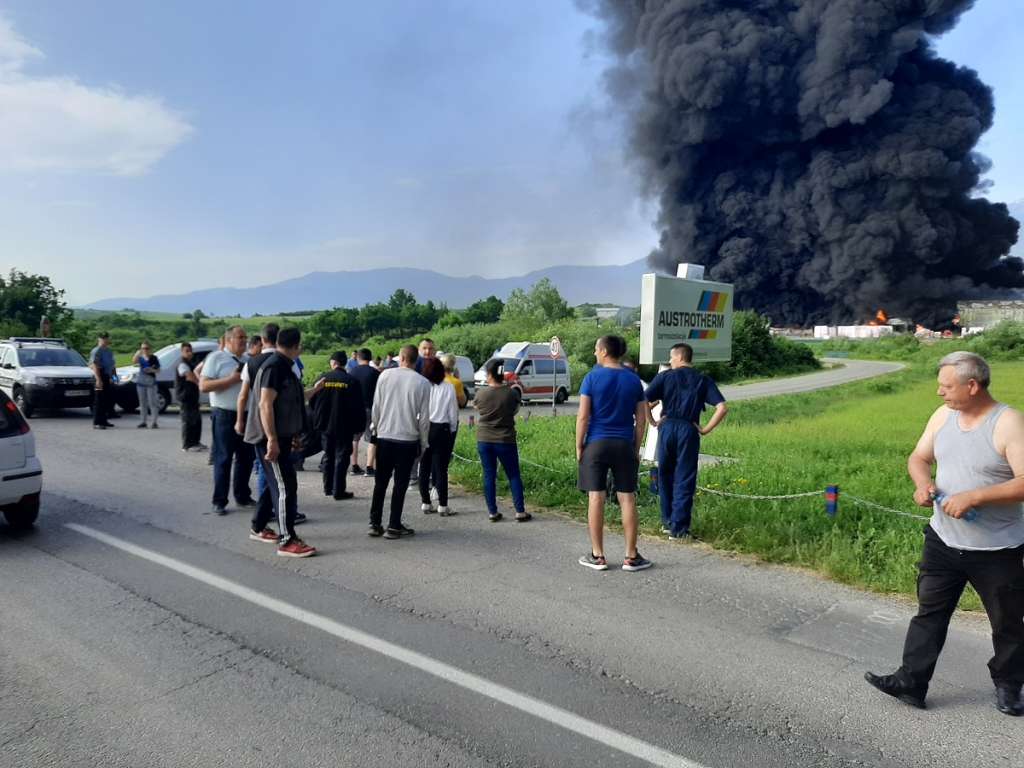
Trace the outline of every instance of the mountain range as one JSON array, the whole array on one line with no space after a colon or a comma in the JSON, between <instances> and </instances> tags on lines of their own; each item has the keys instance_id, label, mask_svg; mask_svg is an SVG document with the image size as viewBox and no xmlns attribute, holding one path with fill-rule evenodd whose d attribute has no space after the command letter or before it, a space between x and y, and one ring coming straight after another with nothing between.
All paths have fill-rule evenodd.
<instances>
[{"instance_id":1,"label":"mountain range","mask_svg":"<svg viewBox=\"0 0 1024 768\"><path fill-rule=\"evenodd\" d=\"M527 289L543 278L550 279L570 305L589 303L636 306L640 304L640 277L652 269L641 259L625 265L591 266L556 266L509 278L455 277L428 270L409 268L386 268L356 271L317 272L267 285L249 288L211 288L178 294L166 294L147 297L118 297L100 300L87 305L86 309L157 311L183 313L198 309L212 316L267 314L328 309L341 306L354 307L385 301L398 288L409 290L421 302L431 301L454 308L463 308L492 294L504 300L516 288Z\"/></svg>"}]
</instances>

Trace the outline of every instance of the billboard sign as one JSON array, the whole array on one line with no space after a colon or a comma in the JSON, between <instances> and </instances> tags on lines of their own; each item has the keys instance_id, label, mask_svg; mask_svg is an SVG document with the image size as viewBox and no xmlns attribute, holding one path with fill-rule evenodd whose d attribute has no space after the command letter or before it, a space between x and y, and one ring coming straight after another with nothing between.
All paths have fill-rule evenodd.
<instances>
[{"instance_id":1,"label":"billboard sign","mask_svg":"<svg viewBox=\"0 0 1024 768\"><path fill-rule=\"evenodd\" d=\"M646 273L642 278L641 324L640 331L640 362L644 364L666 363L669 359L671 347L680 342L688 343L694 350L693 363L731 360L733 315L733 286L729 284Z\"/></svg>"}]
</instances>

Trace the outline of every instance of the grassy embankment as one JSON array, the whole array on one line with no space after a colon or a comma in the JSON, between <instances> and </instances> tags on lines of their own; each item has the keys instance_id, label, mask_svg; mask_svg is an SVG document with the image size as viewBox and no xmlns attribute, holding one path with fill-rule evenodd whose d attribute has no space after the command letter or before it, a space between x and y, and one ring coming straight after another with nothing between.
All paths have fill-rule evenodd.
<instances>
[{"instance_id":1,"label":"grassy embankment","mask_svg":"<svg viewBox=\"0 0 1024 768\"><path fill-rule=\"evenodd\" d=\"M703 443L705 452L736 460L701 470L701 486L743 494L778 495L821 489L837 483L843 491L903 511L926 515L930 512L913 506L905 462L930 413L939 405L931 367L917 364L898 374L814 393L733 403L727 422ZM749 501L698 494L693 532L703 541L719 549L750 554L770 562L810 568L838 581L879 591L913 595L923 522L861 507L840 498L839 513L833 520L825 514L823 496L785 501ZM528 504L564 511L578 518L586 517L585 496L575 490L574 418L532 418L519 426L521 457L557 470L552 472L524 465ZM1024 406L1024 362L1001 362L993 365L994 395L1014 406ZM660 525L656 498L648 491L645 477L639 497L643 531L656 534ZM452 479L471 489L481 487L480 466L454 461ZM456 449L461 455L475 457L472 431L462 429ZM980 608L976 595L968 593L963 607ZM618 524L617 507L609 505L608 522Z\"/></svg>"}]
</instances>

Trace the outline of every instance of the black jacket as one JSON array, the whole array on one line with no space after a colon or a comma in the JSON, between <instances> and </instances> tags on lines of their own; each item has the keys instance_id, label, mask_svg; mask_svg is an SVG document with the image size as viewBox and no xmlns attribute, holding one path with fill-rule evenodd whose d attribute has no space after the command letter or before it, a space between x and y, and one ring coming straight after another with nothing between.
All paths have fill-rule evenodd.
<instances>
[{"instance_id":1,"label":"black jacket","mask_svg":"<svg viewBox=\"0 0 1024 768\"><path fill-rule=\"evenodd\" d=\"M337 436L352 436L365 430L366 422L361 385L352 376L342 369L337 369L325 375L323 388L314 399L313 405L314 417L314 427L322 433Z\"/></svg>"},{"instance_id":2,"label":"black jacket","mask_svg":"<svg viewBox=\"0 0 1024 768\"><path fill-rule=\"evenodd\" d=\"M199 391L198 384L190 381L176 370L175 373L175 396L179 403L186 406L198 407L199 403ZM198 362L194 356L191 360L187 361L182 358L181 362L186 364L194 372Z\"/></svg>"}]
</instances>

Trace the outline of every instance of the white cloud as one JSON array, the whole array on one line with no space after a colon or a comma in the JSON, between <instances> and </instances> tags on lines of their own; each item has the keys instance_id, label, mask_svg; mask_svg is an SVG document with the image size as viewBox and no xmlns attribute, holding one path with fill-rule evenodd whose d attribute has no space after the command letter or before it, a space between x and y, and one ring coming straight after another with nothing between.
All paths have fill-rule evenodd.
<instances>
[{"instance_id":1,"label":"white cloud","mask_svg":"<svg viewBox=\"0 0 1024 768\"><path fill-rule=\"evenodd\" d=\"M99 88L86 86L71 77L34 77L24 72L28 60L43 58L43 53L19 37L8 20L0 16L0 139L0 169L24 171L95 171L126 175L141 175L193 132L193 128L181 115L167 108L156 97L127 95L116 87Z\"/></svg>"}]
</instances>

